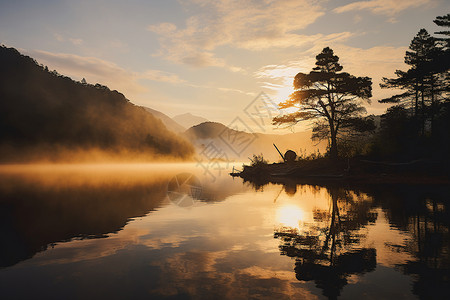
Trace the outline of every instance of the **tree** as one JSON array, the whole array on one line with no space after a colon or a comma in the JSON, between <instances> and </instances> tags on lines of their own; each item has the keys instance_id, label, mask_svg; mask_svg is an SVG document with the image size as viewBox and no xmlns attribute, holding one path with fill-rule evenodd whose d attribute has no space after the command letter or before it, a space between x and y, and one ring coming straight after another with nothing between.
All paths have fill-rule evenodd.
<instances>
[{"instance_id":1,"label":"tree","mask_svg":"<svg viewBox=\"0 0 450 300\"><path fill-rule=\"evenodd\" d=\"M399 88L407 91L378 101L381 103L391 103L404 105L407 108L414 108L414 117L420 121L422 135L425 135L426 121L430 119L431 125L431 133L433 133L435 128L435 118L439 110L440 103L445 95L448 91L448 70L450 66L449 58L448 45L445 39L439 39L431 36L425 29L421 29L411 42L409 48L405 55L405 62L411 68L407 71L396 70L397 78L383 78L383 83L379 84L383 88ZM440 18L436 24L445 24ZM447 32L437 32L444 35Z\"/></svg>"},{"instance_id":2,"label":"tree","mask_svg":"<svg viewBox=\"0 0 450 300\"><path fill-rule=\"evenodd\" d=\"M435 20L433 22L437 25L443 27L450 27L450 14L448 14L444 16L437 16ZM448 30L443 31L435 32L435 34L450 36L450 31ZM449 38L446 39L444 38L441 39L448 42L449 40ZM448 48L448 44L447 45Z\"/></svg>"},{"instance_id":3,"label":"tree","mask_svg":"<svg viewBox=\"0 0 450 300\"><path fill-rule=\"evenodd\" d=\"M450 91L450 38L450 33L450 30L440 31L434 33L436 34L446 36L436 38L437 44L439 50L435 65L440 72L444 87L443 91L447 101L449 100L448 95ZM443 27L450 27L450 14L443 16L438 16L433 22L437 25Z\"/></svg>"},{"instance_id":4,"label":"tree","mask_svg":"<svg viewBox=\"0 0 450 300\"><path fill-rule=\"evenodd\" d=\"M313 139L323 140L328 138L329 144L330 155L333 159L338 157L338 140L341 134L350 129L354 128L355 120L359 119L366 111L362 105L364 100L368 103L371 96L372 84L370 77L357 77L345 72L341 72L343 68L339 63L339 57L334 54L332 49L326 47L316 57L316 65L310 73L298 73L295 77L293 84L295 90L286 101L279 104L279 107L283 109L290 108L298 108L296 112L276 117L272 120L274 125L288 124L293 125L301 121L313 120L314 124L313 131Z\"/></svg>"},{"instance_id":5,"label":"tree","mask_svg":"<svg viewBox=\"0 0 450 300\"><path fill-rule=\"evenodd\" d=\"M378 101L381 103L389 103L402 104L408 107L414 107L414 116L418 117L420 111L423 125L425 120L424 114L425 112L425 97L427 70L428 69L434 53L435 41L433 37L431 37L425 29L421 29L411 42L409 48L405 55L405 63L411 66L409 70L405 72L400 70L396 70L397 78L392 79L384 78L381 80L384 82L379 85L383 88L398 88L406 90L404 93L392 96ZM409 99L412 100L409 105Z\"/></svg>"},{"instance_id":6,"label":"tree","mask_svg":"<svg viewBox=\"0 0 450 300\"><path fill-rule=\"evenodd\" d=\"M329 194L329 209L322 210L318 209L313 210L314 222L304 224L301 230L289 227L283 227L275 230L274 237L280 240L279 250L281 254L295 259L295 268L296 278L300 281L314 281L316 285L328 299L336 299L352 275L359 275L374 271L376 267L376 249L361 247L365 235L361 229L375 222L378 215L372 208L371 202L364 200L364 193L354 193L350 191L334 187L326 187Z\"/></svg>"}]
</instances>

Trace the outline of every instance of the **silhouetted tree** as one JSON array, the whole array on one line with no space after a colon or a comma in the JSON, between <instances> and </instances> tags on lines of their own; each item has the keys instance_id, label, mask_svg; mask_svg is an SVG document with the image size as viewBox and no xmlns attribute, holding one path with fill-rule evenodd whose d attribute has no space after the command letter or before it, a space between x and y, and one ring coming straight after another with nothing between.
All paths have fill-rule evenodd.
<instances>
[{"instance_id":1,"label":"silhouetted tree","mask_svg":"<svg viewBox=\"0 0 450 300\"><path fill-rule=\"evenodd\" d=\"M440 31L434 33L436 34L446 36L444 37L436 37L437 45L440 50L436 59L435 65L441 73L441 78L443 85L444 89L443 90L446 102L449 102L450 82L450 31L448 30ZM443 16L438 16L433 22L437 25L443 27L450 27L450 14Z\"/></svg>"},{"instance_id":2,"label":"silhouetted tree","mask_svg":"<svg viewBox=\"0 0 450 300\"><path fill-rule=\"evenodd\" d=\"M448 50L444 49L449 45L441 39L440 40L431 36L425 29L421 29L411 42L409 49L405 55L405 63L411 67L408 71L396 70L397 78L383 78L383 83L379 84L383 88L397 88L405 90L405 92L380 100L381 103L392 103L404 105L405 107L414 109L414 117L420 121L422 135L424 135L426 130L426 121L429 120L431 124L431 134L435 129L435 122L436 116L439 112L440 103L445 99L445 94L449 91L448 84L448 73L450 61L448 54Z\"/></svg>"},{"instance_id":3,"label":"silhouetted tree","mask_svg":"<svg viewBox=\"0 0 450 300\"><path fill-rule=\"evenodd\" d=\"M438 187L434 186L394 186L374 190L374 201L378 202L381 206L387 217L391 226L409 234L410 238L403 244L396 248L397 252L407 253L413 257L396 266L406 274L411 275L413 280L412 291L422 299L446 299L450 292L450 249L449 236L450 214L448 199L449 187L445 186Z\"/></svg>"},{"instance_id":4,"label":"silhouetted tree","mask_svg":"<svg viewBox=\"0 0 450 300\"><path fill-rule=\"evenodd\" d=\"M339 57L334 54L332 49L326 47L316 57L316 66L309 74L299 73L296 75L293 83L295 90L290 96L289 99L278 105L283 109L295 107L299 110L296 112L276 117L272 120L274 125L288 124L292 125L301 121L314 120L313 135L313 139L329 139L330 156L337 159L338 153L338 139L340 134L347 129L352 128L355 123L353 120L361 117L366 111L362 105L362 101L368 102L371 95L371 89L372 83L370 77L357 77L345 72L341 72L343 68L339 63Z\"/></svg>"},{"instance_id":5,"label":"silhouetted tree","mask_svg":"<svg viewBox=\"0 0 450 300\"><path fill-rule=\"evenodd\" d=\"M420 140L417 134L419 130L420 124L418 124L414 116L410 116L408 109L401 105L396 105L387 109L387 112L381 116L380 126L371 149L371 154L379 158L387 159L414 159L421 152L419 140Z\"/></svg>"},{"instance_id":6,"label":"silhouetted tree","mask_svg":"<svg viewBox=\"0 0 450 300\"><path fill-rule=\"evenodd\" d=\"M424 130L425 114L425 68L432 58L431 54L433 51L435 42L425 29L421 29L411 42L409 47L410 51L406 51L405 58L405 63L411 66L407 72L396 70L397 78L391 79L383 78L383 83L379 85L383 88L395 88L406 89L407 91L401 94L395 95L379 101L381 103L399 103L404 105L407 107L414 107L414 116L419 117L419 111L421 112L422 130ZM412 98L412 103L408 105L407 100Z\"/></svg>"},{"instance_id":7,"label":"silhouetted tree","mask_svg":"<svg viewBox=\"0 0 450 300\"><path fill-rule=\"evenodd\" d=\"M295 258L295 268L296 278L301 281L314 281L317 287L322 289L324 295L331 299L336 299L344 286L348 283L347 278L353 274L361 274L375 270L376 264L376 250L372 248L362 248L358 247L362 234L357 231L362 227L377 220L377 213L372 211L370 202L359 198L363 195L356 195L347 190L331 187L327 189L330 195L330 204L331 210L314 210L314 224L305 224L301 231L290 228L285 228L275 231L274 237L280 239L280 254Z\"/></svg>"},{"instance_id":8,"label":"silhouetted tree","mask_svg":"<svg viewBox=\"0 0 450 300\"><path fill-rule=\"evenodd\" d=\"M450 27L450 14L448 14L444 16L437 16L435 20L433 21L436 25L444 27ZM435 32L435 34L450 36L450 31L448 30L443 31ZM440 40L446 41L447 43L446 48L450 47L450 46L448 43L450 40L450 38L437 38Z\"/></svg>"}]
</instances>

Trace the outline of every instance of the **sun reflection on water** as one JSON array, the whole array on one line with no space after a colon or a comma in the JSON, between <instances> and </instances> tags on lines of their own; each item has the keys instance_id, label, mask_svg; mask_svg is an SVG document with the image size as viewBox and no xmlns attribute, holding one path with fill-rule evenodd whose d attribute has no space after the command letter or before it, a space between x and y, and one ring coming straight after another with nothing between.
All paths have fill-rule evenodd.
<instances>
[{"instance_id":1,"label":"sun reflection on water","mask_svg":"<svg viewBox=\"0 0 450 300\"><path fill-rule=\"evenodd\" d=\"M276 215L276 219L279 224L280 225L288 227L300 229L301 225L304 221L305 217L305 213L301 208L296 205L292 204L289 204L281 206L277 209Z\"/></svg>"}]
</instances>

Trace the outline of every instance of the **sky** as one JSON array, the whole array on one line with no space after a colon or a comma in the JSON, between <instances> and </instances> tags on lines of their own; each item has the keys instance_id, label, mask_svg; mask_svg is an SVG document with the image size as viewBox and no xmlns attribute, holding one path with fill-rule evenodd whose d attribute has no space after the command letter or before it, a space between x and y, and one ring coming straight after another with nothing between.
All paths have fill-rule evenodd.
<instances>
[{"instance_id":1,"label":"sky","mask_svg":"<svg viewBox=\"0 0 450 300\"><path fill-rule=\"evenodd\" d=\"M172 117L187 112L228 125L236 124L237 120L250 130L268 132L274 130L267 118L278 112L275 104L285 101L292 90L293 77L299 72L309 72L314 67L315 57L325 47L330 46L339 57L345 71L357 76L370 76L373 81L373 98L367 108L368 114L382 114L388 107L376 101L392 94L392 90L382 90L378 87L382 77L393 77L396 69L408 69L403 60L409 43L422 27L433 33L440 29L432 21L437 17L450 13L450 0L370 0L360 1L338 0L250 0L246 1L228 0L98 0L80 1L58 0L0 0L0 44L15 48L53 70L77 80L86 79L88 83L100 83L123 93L131 102L158 110ZM254 112L261 108L261 104L267 108L266 116L257 122Z\"/></svg>"}]
</instances>

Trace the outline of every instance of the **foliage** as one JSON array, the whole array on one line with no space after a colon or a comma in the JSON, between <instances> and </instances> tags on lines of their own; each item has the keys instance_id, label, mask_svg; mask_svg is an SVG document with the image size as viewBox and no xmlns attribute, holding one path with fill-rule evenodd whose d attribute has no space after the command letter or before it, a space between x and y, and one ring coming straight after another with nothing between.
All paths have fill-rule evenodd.
<instances>
[{"instance_id":1,"label":"foliage","mask_svg":"<svg viewBox=\"0 0 450 300\"><path fill-rule=\"evenodd\" d=\"M317 149L316 151L309 154L306 154L306 150L304 153L300 148L300 151L297 158L298 161L309 161L324 158L325 156L325 154L319 153L321 152Z\"/></svg>"},{"instance_id":2,"label":"foliage","mask_svg":"<svg viewBox=\"0 0 450 300\"><path fill-rule=\"evenodd\" d=\"M261 154L257 155L253 154L253 159L252 157L250 166L253 167L258 167L263 166L268 164L268 161L264 159L263 154Z\"/></svg>"},{"instance_id":3,"label":"foliage","mask_svg":"<svg viewBox=\"0 0 450 300\"><path fill-rule=\"evenodd\" d=\"M348 278L355 274L362 274L374 271L376 267L376 251L372 248L361 247L361 242L366 236L359 230L369 224L373 224L377 218L377 213L371 208L372 204L365 200L365 195L351 192L333 187L329 187L329 208L324 210L317 209L313 211L314 222L304 224L301 230L290 227L283 227L274 231L274 238L279 240L279 249L281 254L295 259L295 268L296 278L300 281L313 281L318 288L322 289L322 294L330 299L336 299L340 294L343 288L349 283Z\"/></svg>"},{"instance_id":4,"label":"foliage","mask_svg":"<svg viewBox=\"0 0 450 300\"><path fill-rule=\"evenodd\" d=\"M100 84L88 84L84 81L78 82L49 70L31 58L23 55L14 49L0 46L0 62L2 66L0 73L0 146L7 146L16 149L35 148L53 146L59 146L70 149L98 149L112 151L140 152L159 155L169 155L181 157L187 157L193 153L193 148L189 143L166 129L162 122L143 109L134 105L120 93Z\"/></svg>"},{"instance_id":5,"label":"foliage","mask_svg":"<svg viewBox=\"0 0 450 300\"><path fill-rule=\"evenodd\" d=\"M379 101L382 103L389 103L400 104L407 108L411 108L414 117L420 121L421 127L421 134L425 136L427 129L427 121L431 124L429 131L432 133L435 129L435 121L442 103L448 101L449 85L450 81L449 75L450 63L448 45L448 40L432 37L425 29L421 29L411 42L409 49L405 55L405 63L411 67L408 71L395 70L396 78L383 78L383 83L379 84L383 88L396 88L403 89L404 92ZM437 25L446 23L441 21L444 17L438 17ZM438 32L442 34L446 32Z\"/></svg>"},{"instance_id":6,"label":"foliage","mask_svg":"<svg viewBox=\"0 0 450 300\"><path fill-rule=\"evenodd\" d=\"M367 110L362 106L363 102L368 102L371 95L371 79L367 77L357 77L345 72L341 72L343 68L339 63L339 57L333 54L333 50L327 47L323 49L321 53L316 56L316 66L309 74L299 73L295 76L293 83L295 90L290 96L289 99L279 105L281 109L292 108L298 108L296 112L276 117L272 120L274 125L279 125L284 124L293 125L299 122L310 120L314 122L313 133L313 138L318 140L329 139L331 157L335 159L338 155L338 140L346 133L351 132L355 132L363 127L353 126L358 124L358 120Z\"/></svg>"},{"instance_id":7,"label":"foliage","mask_svg":"<svg viewBox=\"0 0 450 300\"><path fill-rule=\"evenodd\" d=\"M405 54L405 62L409 67L408 71L395 70L396 78L383 78L382 88L395 88L403 89L402 93L381 100L378 102L395 104L382 116L380 129L372 142L370 155L386 159L411 159L424 158L448 160L450 151L450 116L449 112L450 100L449 96L450 90L450 62L449 31L440 31L435 33L446 36L444 38L431 36L425 29L421 29L412 40L408 50ZM450 27L450 14L436 18L434 22L439 26Z\"/></svg>"}]
</instances>

